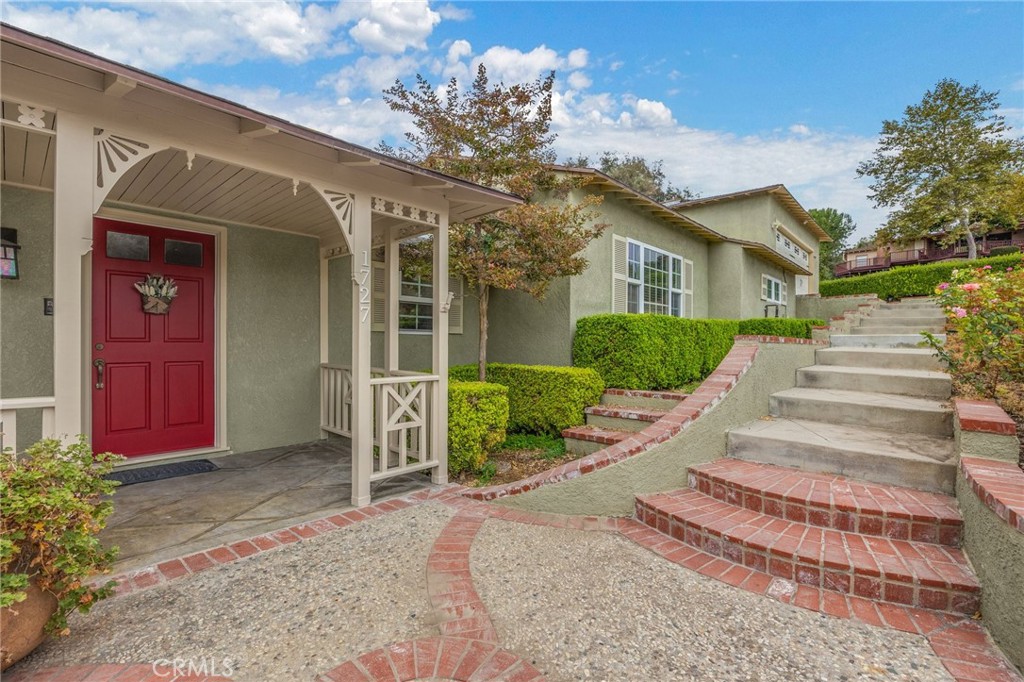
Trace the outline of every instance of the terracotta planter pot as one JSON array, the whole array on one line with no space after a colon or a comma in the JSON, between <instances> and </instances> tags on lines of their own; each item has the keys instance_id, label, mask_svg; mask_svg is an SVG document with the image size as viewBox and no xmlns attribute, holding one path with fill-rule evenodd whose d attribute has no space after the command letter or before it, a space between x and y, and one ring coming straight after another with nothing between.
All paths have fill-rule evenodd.
<instances>
[{"instance_id":1,"label":"terracotta planter pot","mask_svg":"<svg viewBox=\"0 0 1024 682\"><path fill-rule=\"evenodd\" d=\"M45 640L46 636L44 628L46 623L57 609L57 600L52 594L42 591L33 580L27 589L27 598L23 601L0 610L0 666L0 670L6 669L31 652Z\"/></svg>"}]
</instances>

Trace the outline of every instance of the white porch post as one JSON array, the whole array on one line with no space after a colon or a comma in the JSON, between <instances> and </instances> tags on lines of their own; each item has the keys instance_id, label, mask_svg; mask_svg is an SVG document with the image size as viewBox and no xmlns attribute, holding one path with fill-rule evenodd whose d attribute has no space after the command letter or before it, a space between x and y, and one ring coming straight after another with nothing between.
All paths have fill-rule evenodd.
<instances>
[{"instance_id":1,"label":"white porch post","mask_svg":"<svg viewBox=\"0 0 1024 682\"><path fill-rule=\"evenodd\" d=\"M353 200L352 233L352 271L353 285L352 308L352 477L352 490L351 503L357 507L370 504L370 478L372 473L374 440L373 427L373 395L370 383L371 373L372 275L371 250L372 222L370 196L364 193L357 193Z\"/></svg>"},{"instance_id":2,"label":"white porch post","mask_svg":"<svg viewBox=\"0 0 1024 682\"><path fill-rule=\"evenodd\" d=\"M58 438L71 437L89 430L84 418L86 401L91 399L90 384L83 384L84 360L89 351L82 346L92 342L84 338L83 313L83 258L91 249L94 175L93 125L79 116L61 111L58 115L59 131L56 137L54 211L54 396L55 400L54 433Z\"/></svg>"},{"instance_id":3,"label":"white porch post","mask_svg":"<svg viewBox=\"0 0 1024 682\"><path fill-rule=\"evenodd\" d=\"M436 484L444 484L448 482L447 438L448 428L448 396L449 326L448 322L449 292L449 270L448 266L449 254L448 213L446 209L439 216L438 226L434 232L433 247L433 269L432 371L440 378L435 385L434 408L431 418L432 451L438 460L438 466L432 471L432 481Z\"/></svg>"},{"instance_id":4,"label":"white porch post","mask_svg":"<svg viewBox=\"0 0 1024 682\"><path fill-rule=\"evenodd\" d=\"M401 280L399 258L399 240L393 236L394 231L389 230L385 237L385 285L384 292L386 305L385 322L385 369L389 372L397 371L399 367L399 326L398 297L400 292Z\"/></svg>"}]
</instances>

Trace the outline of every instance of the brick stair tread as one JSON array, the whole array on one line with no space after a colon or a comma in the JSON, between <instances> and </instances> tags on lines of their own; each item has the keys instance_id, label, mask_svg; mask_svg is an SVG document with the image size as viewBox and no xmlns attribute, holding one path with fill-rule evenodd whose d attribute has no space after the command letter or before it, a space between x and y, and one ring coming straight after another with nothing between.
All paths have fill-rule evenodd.
<instances>
[{"instance_id":1,"label":"brick stair tread","mask_svg":"<svg viewBox=\"0 0 1024 682\"><path fill-rule=\"evenodd\" d=\"M624 406L593 406L585 408L585 413L589 415L652 422L656 422L667 414L668 410L662 410Z\"/></svg>"},{"instance_id":2,"label":"brick stair tread","mask_svg":"<svg viewBox=\"0 0 1024 682\"><path fill-rule=\"evenodd\" d=\"M964 524L954 497L910 488L864 482L833 474L809 472L770 464L724 458L715 461L690 467L691 473L737 490L821 510L847 512L917 522L933 522L938 524L959 527Z\"/></svg>"},{"instance_id":3,"label":"brick stair tread","mask_svg":"<svg viewBox=\"0 0 1024 682\"><path fill-rule=\"evenodd\" d=\"M580 426L566 429L562 431L562 437L568 439L572 439L609 445L619 442L630 436L635 435L635 432L626 432L590 426Z\"/></svg>"},{"instance_id":4,"label":"brick stair tread","mask_svg":"<svg viewBox=\"0 0 1024 682\"><path fill-rule=\"evenodd\" d=\"M637 496L639 502L655 509L692 528L704 529L709 533L734 544L773 556L837 572L879 578L891 582L970 593L979 592L980 586L960 549L931 544L883 538L815 527L762 514L726 503L690 489L682 489L674 492Z\"/></svg>"},{"instance_id":5,"label":"brick stair tread","mask_svg":"<svg viewBox=\"0 0 1024 682\"><path fill-rule=\"evenodd\" d=\"M643 390L621 389L607 389L603 392L608 396L619 397L625 397L648 398L662 400L674 400L681 401L689 396L690 394L672 391L655 391Z\"/></svg>"}]
</instances>

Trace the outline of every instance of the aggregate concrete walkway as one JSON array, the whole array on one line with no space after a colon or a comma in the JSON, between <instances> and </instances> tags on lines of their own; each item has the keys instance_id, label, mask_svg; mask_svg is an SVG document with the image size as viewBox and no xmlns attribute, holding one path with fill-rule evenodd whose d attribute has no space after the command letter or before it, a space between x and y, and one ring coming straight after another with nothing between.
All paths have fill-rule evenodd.
<instances>
[{"instance_id":1,"label":"aggregate concrete walkway","mask_svg":"<svg viewBox=\"0 0 1024 682\"><path fill-rule=\"evenodd\" d=\"M683 547L632 520L531 514L465 499L452 487L429 490L291 527L118 576L119 596L99 604L90 615L73 617L71 638L49 642L8 672L10 682L33 680L172 679L152 669L175 660L207 665L204 675L187 679L360 681L455 680L560 681L591 680L882 680L1019 682L975 622L907 607L866 608L861 599L837 597L842 605L801 601L798 588L783 581L739 578L726 563Z\"/></svg>"}]
</instances>

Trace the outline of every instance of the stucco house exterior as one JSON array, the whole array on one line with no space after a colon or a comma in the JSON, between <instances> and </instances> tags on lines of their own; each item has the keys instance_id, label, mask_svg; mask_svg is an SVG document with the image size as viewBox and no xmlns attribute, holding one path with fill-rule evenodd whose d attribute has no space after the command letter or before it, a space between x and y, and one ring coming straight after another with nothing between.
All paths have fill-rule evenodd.
<instances>
[{"instance_id":1,"label":"stucco house exterior","mask_svg":"<svg viewBox=\"0 0 1024 682\"><path fill-rule=\"evenodd\" d=\"M583 174L587 184L565 200L572 201L590 193L604 196L594 222L608 224L603 234L589 244L584 254L591 264L583 274L554 282L543 302L518 292L493 291L489 302L489 361L563 365L571 364L572 339L578 318L601 313L653 312L692 318L747 318L767 316L796 317L795 295L818 293L818 244L830 239L783 185L694 200L668 208L596 170L558 167L557 172ZM467 334L451 343L453 364L476 362L476 301L466 296L462 313Z\"/></svg>"},{"instance_id":2,"label":"stucco house exterior","mask_svg":"<svg viewBox=\"0 0 1024 682\"><path fill-rule=\"evenodd\" d=\"M2 25L2 206L5 253L17 254L17 268L0 281L0 413L4 447L23 448L41 436L87 434L94 448L128 454L129 463L251 450L310 441L331 432L352 438L352 504L369 503L370 482L413 471L429 471L435 483L446 481L448 329L453 300L449 300L447 226L518 203L518 198L408 164L17 28ZM416 337L423 355L406 360L400 334L398 242L411 238L430 238L436 285L422 291L417 313L434 332ZM175 289L178 296L144 298L138 289L148 281ZM383 266L373 268L371 253L383 253Z\"/></svg>"}]
</instances>

